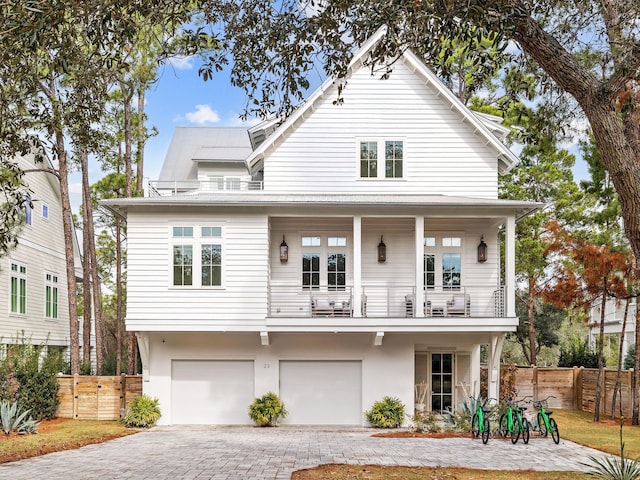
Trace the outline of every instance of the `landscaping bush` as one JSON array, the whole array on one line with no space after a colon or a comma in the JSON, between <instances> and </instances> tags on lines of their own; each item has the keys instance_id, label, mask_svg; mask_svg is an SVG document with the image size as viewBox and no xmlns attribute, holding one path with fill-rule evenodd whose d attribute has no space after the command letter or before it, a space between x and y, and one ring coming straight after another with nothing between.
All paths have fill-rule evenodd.
<instances>
[{"instance_id":1,"label":"landscaping bush","mask_svg":"<svg viewBox=\"0 0 640 480\"><path fill-rule=\"evenodd\" d=\"M590 351L585 341L574 341L568 347L561 349L558 365L560 367L573 367L598 368L598 358L596 353Z\"/></svg>"},{"instance_id":2,"label":"landscaping bush","mask_svg":"<svg viewBox=\"0 0 640 480\"><path fill-rule=\"evenodd\" d=\"M635 345L630 345L627 352L626 356L625 356L623 368L626 369L631 369L634 367L635 357Z\"/></svg>"},{"instance_id":3,"label":"landscaping bush","mask_svg":"<svg viewBox=\"0 0 640 480\"><path fill-rule=\"evenodd\" d=\"M418 412L413 415L410 430L420 433L427 432L437 432L442 430L442 426L438 413L430 410L425 412Z\"/></svg>"},{"instance_id":4,"label":"landscaping bush","mask_svg":"<svg viewBox=\"0 0 640 480\"><path fill-rule=\"evenodd\" d=\"M377 428L397 428L401 426L403 422L405 413L405 406L398 398L386 396L380 401L376 401L370 410L364 412L367 420L371 425Z\"/></svg>"},{"instance_id":5,"label":"landscaping bush","mask_svg":"<svg viewBox=\"0 0 640 480\"><path fill-rule=\"evenodd\" d=\"M153 398L147 395L138 395L130 404L129 410L123 418L122 421L127 427L142 428L149 428L155 426L161 415L158 398Z\"/></svg>"},{"instance_id":6,"label":"landscaping bush","mask_svg":"<svg viewBox=\"0 0 640 480\"><path fill-rule=\"evenodd\" d=\"M22 409L29 410L32 416L37 420L54 418L58 408L58 399L57 395L59 387L56 377L60 367L61 359L58 353L41 357L46 345L31 345L30 340L24 337L7 347L6 355L0 362L0 400L19 403Z\"/></svg>"},{"instance_id":7,"label":"landscaping bush","mask_svg":"<svg viewBox=\"0 0 640 480\"><path fill-rule=\"evenodd\" d=\"M269 392L263 396L255 399L248 408L248 414L252 421L259 427L276 426L279 420L286 417L288 413L282 400L273 392Z\"/></svg>"}]
</instances>

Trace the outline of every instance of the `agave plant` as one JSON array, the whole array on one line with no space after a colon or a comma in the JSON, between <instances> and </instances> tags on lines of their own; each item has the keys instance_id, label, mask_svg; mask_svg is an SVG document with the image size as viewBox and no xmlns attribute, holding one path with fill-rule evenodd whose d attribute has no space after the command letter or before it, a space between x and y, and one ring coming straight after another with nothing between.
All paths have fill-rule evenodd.
<instances>
[{"instance_id":1,"label":"agave plant","mask_svg":"<svg viewBox=\"0 0 640 480\"><path fill-rule=\"evenodd\" d=\"M589 457L590 463L584 463L582 464L592 469L586 473L593 477L605 480L636 480L640 479L640 456L633 460L628 457L623 450L625 446L622 433L623 423L621 418L620 433L620 438L621 452L620 457L606 457L602 460L592 456Z\"/></svg>"},{"instance_id":2,"label":"agave plant","mask_svg":"<svg viewBox=\"0 0 640 480\"><path fill-rule=\"evenodd\" d=\"M38 423L30 417L26 418L30 411L31 410L25 410L24 412L20 412L17 402L2 401L0 404L0 424L1 422L3 432L7 435L13 431L16 431L20 433L37 433L37 427Z\"/></svg>"}]
</instances>

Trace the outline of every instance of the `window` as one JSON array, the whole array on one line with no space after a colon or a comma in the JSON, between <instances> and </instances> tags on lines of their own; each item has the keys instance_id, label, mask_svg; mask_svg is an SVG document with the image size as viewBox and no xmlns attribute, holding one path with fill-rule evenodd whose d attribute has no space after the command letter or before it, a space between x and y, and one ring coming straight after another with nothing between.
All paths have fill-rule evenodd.
<instances>
[{"instance_id":1,"label":"window","mask_svg":"<svg viewBox=\"0 0 640 480\"><path fill-rule=\"evenodd\" d=\"M28 225L32 225L32 209L31 202L32 200L30 196L27 196L27 200L25 204L25 224Z\"/></svg>"},{"instance_id":2,"label":"window","mask_svg":"<svg viewBox=\"0 0 640 480\"><path fill-rule=\"evenodd\" d=\"M303 247L307 247L314 246L312 247L320 246L321 244L321 239L318 235L318 237L302 237L302 238L301 242Z\"/></svg>"},{"instance_id":3,"label":"window","mask_svg":"<svg viewBox=\"0 0 640 480\"><path fill-rule=\"evenodd\" d=\"M360 178L381 179L385 179L403 178L403 159L404 141L400 140L368 140L364 141L360 141L359 160ZM378 151L384 152L384 165L379 164L378 159Z\"/></svg>"},{"instance_id":4,"label":"window","mask_svg":"<svg viewBox=\"0 0 640 480\"><path fill-rule=\"evenodd\" d=\"M385 141L385 178L402 178L403 148L403 141Z\"/></svg>"},{"instance_id":5,"label":"window","mask_svg":"<svg viewBox=\"0 0 640 480\"><path fill-rule=\"evenodd\" d=\"M462 274L461 270L462 266L462 255L461 251L462 243L462 238L458 236L444 236L440 237L432 236L424 237L424 286L426 290L431 290L435 289L437 285L442 285L442 290L459 290L461 286Z\"/></svg>"},{"instance_id":6,"label":"window","mask_svg":"<svg viewBox=\"0 0 640 480\"><path fill-rule=\"evenodd\" d=\"M193 237L193 227L173 227L173 236L176 237Z\"/></svg>"},{"instance_id":7,"label":"window","mask_svg":"<svg viewBox=\"0 0 640 480\"><path fill-rule=\"evenodd\" d=\"M218 244L203 244L201 247L201 281L202 286L221 286L222 282L222 267L221 263L222 253L222 246Z\"/></svg>"},{"instance_id":8,"label":"window","mask_svg":"<svg viewBox=\"0 0 640 480\"><path fill-rule=\"evenodd\" d=\"M26 314L26 303L27 293L26 289L27 281L27 270L25 266L15 263L11 263L10 271L10 312L17 314Z\"/></svg>"},{"instance_id":9,"label":"window","mask_svg":"<svg viewBox=\"0 0 640 480\"><path fill-rule=\"evenodd\" d=\"M320 282L320 255L313 253L304 253L302 259L302 286L306 289L315 289L319 288Z\"/></svg>"},{"instance_id":10,"label":"window","mask_svg":"<svg viewBox=\"0 0 640 480\"><path fill-rule=\"evenodd\" d=\"M173 285L178 286L192 286L193 277L193 246L189 245L173 245Z\"/></svg>"},{"instance_id":11,"label":"window","mask_svg":"<svg viewBox=\"0 0 640 480\"><path fill-rule=\"evenodd\" d=\"M47 273L45 277L45 318L52 319L58 319L58 276L56 275Z\"/></svg>"},{"instance_id":12,"label":"window","mask_svg":"<svg viewBox=\"0 0 640 480\"><path fill-rule=\"evenodd\" d=\"M375 178L378 176L377 171L377 142L365 141L360 143L360 178Z\"/></svg>"},{"instance_id":13,"label":"window","mask_svg":"<svg viewBox=\"0 0 640 480\"><path fill-rule=\"evenodd\" d=\"M342 253L333 253L328 255L327 262L328 279L327 284L330 290L344 290L346 283L346 255Z\"/></svg>"},{"instance_id":14,"label":"window","mask_svg":"<svg viewBox=\"0 0 640 480\"><path fill-rule=\"evenodd\" d=\"M50 218L49 217L49 212L48 205L44 203L42 205L42 217L46 219Z\"/></svg>"}]
</instances>

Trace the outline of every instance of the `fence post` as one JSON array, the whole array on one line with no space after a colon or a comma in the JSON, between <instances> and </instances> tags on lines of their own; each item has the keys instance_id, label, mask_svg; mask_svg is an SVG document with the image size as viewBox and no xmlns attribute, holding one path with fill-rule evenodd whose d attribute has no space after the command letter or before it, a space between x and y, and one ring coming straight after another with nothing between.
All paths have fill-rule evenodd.
<instances>
[{"instance_id":1,"label":"fence post","mask_svg":"<svg viewBox=\"0 0 640 480\"><path fill-rule=\"evenodd\" d=\"M73 414L73 418L76 419L78 418L78 390L79 376L78 374L74 374L73 379L73 389L72 394L73 400L72 398L73 404L72 410Z\"/></svg>"},{"instance_id":2,"label":"fence post","mask_svg":"<svg viewBox=\"0 0 640 480\"><path fill-rule=\"evenodd\" d=\"M538 373L537 368L534 364L532 367L532 391L534 400L538 400Z\"/></svg>"}]
</instances>

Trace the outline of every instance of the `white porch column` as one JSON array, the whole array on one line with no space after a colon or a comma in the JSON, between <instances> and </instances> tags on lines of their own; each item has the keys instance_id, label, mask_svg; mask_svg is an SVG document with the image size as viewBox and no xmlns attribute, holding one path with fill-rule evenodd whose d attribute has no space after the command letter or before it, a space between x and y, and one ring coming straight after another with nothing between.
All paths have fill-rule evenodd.
<instances>
[{"instance_id":1,"label":"white porch column","mask_svg":"<svg viewBox=\"0 0 640 480\"><path fill-rule=\"evenodd\" d=\"M475 399L480 395L481 369L481 344L475 344L472 349L471 352L470 366L471 370L471 389L470 393Z\"/></svg>"},{"instance_id":2,"label":"white porch column","mask_svg":"<svg viewBox=\"0 0 640 480\"><path fill-rule=\"evenodd\" d=\"M488 359L488 395L489 399L494 399L491 401L498 401L500 392L500 359L505 335L502 332L497 334L492 334L489 346Z\"/></svg>"},{"instance_id":3,"label":"white porch column","mask_svg":"<svg viewBox=\"0 0 640 480\"><path fill-rule=\"evenodd\" d=\"M361 216L354 216L353 219L353 298L353 316L358 318L362 316L362 245L361 246L362 241Z\"/></svg>"},{"instance_id":4,"label":"white porch column","mask_svg":"<svg viewBox=\"0 0 640 480\"><path fill-rule=\"evenodd\" d=\"M425 317L424 306L425 303L424 290L424 217L418 215L415 219L415 294L414 317Z\"/></svg>"},{"instance_id":5,"label":"white porch column","mask_svg":"<svg viewBox=\"0 0 640 480\"><path fill-rule=\"evenodd\" d=\"M505 231L505 275L506 289L505 296L506 308L505 312L507 317L516 317L515 308L515 227L515 216L510 216L506 218Z\"/></svg>"},{"instance_id":6,"label":"white porch column","mask_svg":"<svg viewBox=\"0 0 640 480\"><path fill-rule=\"evenodd\" d=\"M144 382L149 382L149 357L150 353L149 336L148 334L139 332L135 332L136 338L137 338L138 348L140 355L142 363L142 377Z\"/></svg>"}]
</instances>

